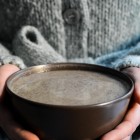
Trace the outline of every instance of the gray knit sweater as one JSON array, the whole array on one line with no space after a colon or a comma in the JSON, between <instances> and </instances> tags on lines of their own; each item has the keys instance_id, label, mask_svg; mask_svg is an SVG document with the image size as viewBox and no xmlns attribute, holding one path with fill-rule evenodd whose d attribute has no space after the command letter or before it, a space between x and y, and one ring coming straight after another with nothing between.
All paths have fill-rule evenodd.
<instances>
[{"instance_id":1,"label":"gray knit sweater","mask_svg":"<svg viewBox=\"0 0 140 140\"><path fill-rule=\"evenodd\" d=\"M140 45L139 41L140 37L140 0L0 0L0 65L11 63L16 65L22 68L35 65L51 63L56 62L82 62L87 63L98 64L118 69L127 67L132 66L140 67Z\"/></svg>"},{"instance_id":2,"label":"gray knit sweater","mask_svg":"<svg viewBox=\"0 0 140 140\"><path fill-rule=\"evenodd\" d=\"M0 50L0 64L12 63L17 65L21 68L28 66L51 63L52 62L62 62L66 61L71 62L81 62L99 64L115 68L120 68L132 66L140 67L140 46L139 42L140 34L140 0L127 0L123 1L117 0L0 0L0 39L1 43Z\"/></svg>"}]
</instances>

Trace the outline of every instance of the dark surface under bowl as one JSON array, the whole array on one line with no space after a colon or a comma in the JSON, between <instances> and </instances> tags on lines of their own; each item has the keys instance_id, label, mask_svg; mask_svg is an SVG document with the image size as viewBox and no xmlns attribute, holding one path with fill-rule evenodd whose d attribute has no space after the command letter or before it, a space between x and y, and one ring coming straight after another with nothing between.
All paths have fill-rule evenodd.
<instances>
[{"instance_id":1,"label":"dark surface under bowl","mask_svg":"<svg viewBox=\"0 0 140 140\"><path fill-rule=\"evenodd\" d=\"M108 68L96 65L83 64L73 63L55 63L57 64L52 64L36 66L24 69L15 73L8 78L6 86L7 92L13 107L20 121L28 128L39 136L43 140L86 140L95 139L106 133L112 129L121 122L127 110L131 97L134 88L132 80L124 74L118 71ZM42 72L46 71L50 71L52 70L77 70L96 71L107 74L116 76L127 82L130 87L128 92L123 96L118 99L104 103L98 104L87 105L73 106L65 106L57 105L43 104L24 99L20 97L11 91L10 87L13 82L21 76L28 75L34 73Z\"/></svg>"}]
</instances>

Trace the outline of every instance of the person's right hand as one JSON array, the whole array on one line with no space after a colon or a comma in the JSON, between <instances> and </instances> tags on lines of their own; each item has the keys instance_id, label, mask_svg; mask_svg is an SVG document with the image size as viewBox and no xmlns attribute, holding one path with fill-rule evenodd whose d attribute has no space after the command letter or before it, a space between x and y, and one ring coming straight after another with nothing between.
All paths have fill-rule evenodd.
<instances>
[{"instance_id":1,"label":"person's right hand","mask_svg":"<svg viewBox=\"0 0 140 140\"><path fill-rule=\"evenodd\" d=\"M4 94L4 91L5 83L8 77L15 72L19 70L18 67L17 67L13 65L8 64L6 65L0 66L0 126L5 132L11 140L39 140L39 138L34 134L33 133L26 130L19 124L16 121L8 109L2 104L2 100L1 100Z\"/></svg>"},{"instance_id":2,"label":"person's right hand","mask_svg":"<svg viewBox=\"0 0 140 140\"><path fill-rule=\"evenodd\" d=\"M134 91L131 102L130 107L129 107L127 112L122 122L115 128L109 132L104 135L101 139L102 140L130 140L130 137L140 124L140 68L134 67L128 67L130 68L123 69L123 72L127 74L133 79L134 83Z\"/></svg>"}]
</instances>

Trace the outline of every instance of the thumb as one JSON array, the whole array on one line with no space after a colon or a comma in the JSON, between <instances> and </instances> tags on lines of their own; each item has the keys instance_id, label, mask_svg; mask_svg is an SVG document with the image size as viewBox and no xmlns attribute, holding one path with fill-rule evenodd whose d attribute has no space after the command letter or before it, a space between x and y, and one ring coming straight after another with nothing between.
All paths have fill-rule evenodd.
<instances>
[{"instance_id":1,"label":"thumb","mask_svg":"<svg viewBox=\"0 0 140 140\"><path fill-rule=\"evenodd\" d=\"M134 67L130 67L123 70L124 74L125 73L133 79L134 83L134 96L133 97L136 102L140 104L140 68Z\"/></svg>"},{"instance_id":2,"label":"thumb","mask_svg":"<svg viewBox=\"0 0 140 140\"><path fill-rule=\"evenodd\" d=\"M0 99L1 99L3 92L6 81L9 76L15 72L19 70L19 68L17 66L9 64L5 64L7 65L0 66Z\"/></svg>"}]
</instances>

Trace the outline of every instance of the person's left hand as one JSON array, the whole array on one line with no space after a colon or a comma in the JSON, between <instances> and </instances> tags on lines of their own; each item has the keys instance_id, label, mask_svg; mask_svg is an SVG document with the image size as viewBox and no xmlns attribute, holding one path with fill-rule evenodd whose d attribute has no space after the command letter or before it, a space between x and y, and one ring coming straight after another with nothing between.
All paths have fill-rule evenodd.
<instances>
[{"instance_id":1,"label":"person's left hand","mask_svg":"<svg viewBox=\"0 0 140 140\"><path fill-rule=\"evenodd\" d=\"M132 67L130 67L125 69L124 68L123 72L129 75L134 81L134 92L132 98L132 103L130 108L129 108L127 113L123 121L113 130L104 135L101 139L102 140L129 140L130 138L130 137L136 129L140 123L140 68Z\"/></svg>"}]
</instances>

